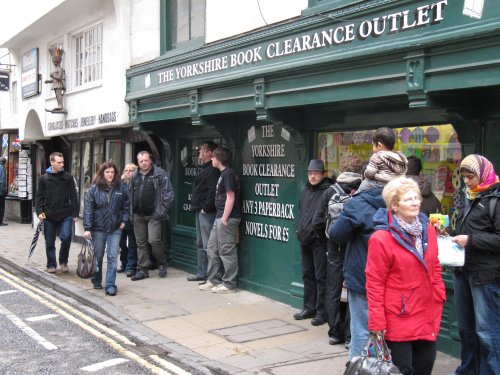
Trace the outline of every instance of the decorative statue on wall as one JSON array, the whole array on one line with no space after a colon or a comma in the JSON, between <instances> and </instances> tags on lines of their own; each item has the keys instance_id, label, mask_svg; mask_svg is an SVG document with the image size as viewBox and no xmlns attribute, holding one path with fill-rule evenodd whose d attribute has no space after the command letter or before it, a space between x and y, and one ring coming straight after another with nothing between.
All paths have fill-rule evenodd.
<instances>
[{"instance_id":1,"label":"decorative statue on wall","mask_svg":"<svg viewBox=\"0 0 500 375\"><path fill-rule=\"evenodd\" d=\"M63 97L65 89L65 72L61 65L62 59L64 52L61 47L53 47L49 49L49 50L54 66L54 70L49 74L51 79L45 80L45 83L52 83L56 98L57 102L57 107L52 110L49 110L49 112L65 112L63 104Z\"/></svg>"}]
</instances>

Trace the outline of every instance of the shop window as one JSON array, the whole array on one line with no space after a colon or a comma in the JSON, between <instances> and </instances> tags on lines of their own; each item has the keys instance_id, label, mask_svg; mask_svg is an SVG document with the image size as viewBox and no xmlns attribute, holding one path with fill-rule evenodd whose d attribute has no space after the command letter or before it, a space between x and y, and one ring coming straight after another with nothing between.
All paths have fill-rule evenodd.
<instances>
[{"instance_id":1,"label":"shop window","mask_svg":"<svg viewBox=\"0 0 500 375\"><path fill-rule=\"evenodd\" d=\"M162 28L162 53L169 50L192 44L192 42L199 43L203 43L205 32L206 0L161 0L161 12L162 16L161 20Z\"/></svg>"},{"instance_id":2,"label":"shop window","mask_svg":"<svg viewBox=\"0 0 500 375\"><path fill-rule=\"evenodd\" d=\"M461 147L456 133L452 125L446 125L407 127L394 129L397 136L395 151L401 151L406 156L415 156L421 159L423 168L422 172L423 176L429 179L434 193L441 202L444 214L453 215L455 206L453 201L457 198L460 181L459 166L462 158ZM357 154L364 160L368 161L373 152L372 141L373 130L365 131L343 132L322 132L317 134L317 148L316 157L324 160L327 173L331 176L339 175L339 161L342 156L348 154Z\"/></svg>"},{"instance_id":3,"label":"shop window","mask_svg":"<svg viewBox=\"0 0 500 375\"><path fill-rule=\"evenodd\" d=\"M122 143L120 139L116 139L112 140L106 140L106 160L114 163L117 167L119 174L122 170L124 166L122 162L122 154L121 149Z\"/></svg>"},{"instance_id":4,"label":"shop window","mask_svg":"<svg viewBox=\"0 0 500 375\"><path fill-rule=\"evenodd\" d=\"M180 225L195 227L195 217L190 210L190 207L192 187L195 179L200 170L201 162L199 158L199 150L203 143L207 141L212 141L221 146L226 146L221 138L205 138L201 139L188 140L181 142L179 160L180 160L180 164L178 168L179 173L178 184L174 188L180 206L177 211L177 223Z\"/></svg>"},{"instance_id":5,"label":"shop window","mask_svg":"<svg viewBox=\"0 0 500 375\"><path fill-rule=\"evenodd\" d=\"M102 140L95 140L93 146L93 156L94 164L93 175L95 176L99 170L101 166L104 161L104 141Z\"/></svg>"},{"instance_id":6,"label":"shop window","mask_svg":"<svg viewBox=\"0 0 500 375\"><path fill-rule=\"evenodd\" d=\"M91 150L91 143L88 141L81 143L82 153L81 152L82 157L81 162L82 179L79 191L81 192L80 209L80 215L83 215L84 198L86 193L89 189L91 185L93 177L92 169Z\"/></svg>"},{"instance_id":7,"label":"shop window","mask_svg":"<svg viewBox=\"0 0 500 375\"><path fill-rule=\"evenodd\" d=\"M82 181L80 177L81 175L81 142L73 142L72 145L71 165L72 173L74 177L80 201L84 198L79 194L82 190Z\"/></svg>"},{"instance_id":8,"label":"shop window","mask_svg":"<svg viewBox=\"0 0 500 375\"><path fill-rule=\"evenodd\" d=\"M74 83L75 87L80 87L90 83L100 81L102 78L103 34L103 25L100 24L74 36L73 41L74 75Z\"/></svg>"}]
</instances>

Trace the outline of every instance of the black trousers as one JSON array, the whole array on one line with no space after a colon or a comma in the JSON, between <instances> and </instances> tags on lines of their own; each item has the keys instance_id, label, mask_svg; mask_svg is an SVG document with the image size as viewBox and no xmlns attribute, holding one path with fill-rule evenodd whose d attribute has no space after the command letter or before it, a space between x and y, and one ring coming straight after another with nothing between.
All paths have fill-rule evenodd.
<instances>
[{"instance_id":1,"label":"black trousers","mask_svg":"<svg viewBox=\"0 0 500 375\"><path fill-rule=\"evenodd\" d=\"M327 317L325 309L325 297L326 275L326 265L327 261L326 256L326 243L320 239L316 239L311 244L305 245L301 245L302 267L302 273L304 288L304 309L310 311L316 311L316 314L322 316L326 319Z\"/></svg>"},{"instance_id":2,"label":"black trousers","mask_svg":"<svg viewBox=\"0 0 500 375\"><path fill-rule=\"evenodd\" d=\"M4 218L5 208L5 200L6 196L4 195L0 195L0 223L2 223Z\"/></svg>"},{"instance_id":3,"label":"black trousers","mask_svg":"<svg viewBox=\"0 0 500 375\"><path fill-rule=\"evenodd\" d=\"M405 342L386 341L389 348L390 348L393 362L404 375L431 375L436 356L437 347L435 341L418 340Z\"/></svg>"},{"instance_id":4,"label":"black trousers","mask_svg":"<svg viewBox=\"0 0 500 375\"><path fill-rule=\"evenodd\" d=\"M325 293L325 304L327 315L327 319L329 327L328 336L332 338L348 341L350 341L350 315L347 303L341 302L341 295L343 280L343 272L342 274L346 246L340 246L329 240L327 246L328 251L327 262L326 290Z\"/></svg>"}]
</instances>

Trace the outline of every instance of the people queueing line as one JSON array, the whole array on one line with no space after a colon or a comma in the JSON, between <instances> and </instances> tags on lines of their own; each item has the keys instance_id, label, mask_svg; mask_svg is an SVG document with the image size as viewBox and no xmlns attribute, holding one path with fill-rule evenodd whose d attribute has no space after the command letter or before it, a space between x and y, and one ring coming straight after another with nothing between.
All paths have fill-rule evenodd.
<instances>
[{"instance_id":1,"label":"people queueing line","mask_svg":"<svg viewBox=\"0 0 500 375\"><path fill-rule=\"evenodd\" d=\"M140 151L137 156L139 168L134 172L131 182L131 188L133 223L134 231L137 243L138 261L136 274L130 278L135 282L149 277L149 246L151 246L151 252L158 265L158 273L160 278L167 277L166 255L162 245L162 223L169 219L169 212L174 199L174 193L171 182L167 174L162 168L153 165L151 155L146 151Z\"/></svg>"},{"instance_id":2,"label":"people queueing line","mask_svg":"<svg viewBox=\"0 0 500 375\"><path fill-rule=\"evenodd\" d=\"M130 215L130 218L126 223L124 228L123 228L119 246L120 248L120 259L121 265L117 272L120 273L125 272L127 277L131 277L136 274L138 258L137 253L137 245L134 231L132 223L132 218ZM121 178L122 182L128 187L129 198L131 194L130 185L132 176L138 167L132 163L128 163L124 169Z\"/></svg>"},{"instance_id":3,"label":"people queueing line","mask_svg":"<svg viewBox=\"0 0 500 375\"><path fill-rule=\"evenodd\" d=\"M304 309L293 316L298 320L312 318L313 326L329 321L329 344L336 344L348 339L348 331L342 331L341 308L329 306L341 294L338 290L339 267L343 260L343 276L349 292L349 299L351 344L349 348L349 358L360 355L369 333L384 335L392 352L393 361L403 373L430 374L435 360L437 338L445 295L437 253L436 234L425 215L441 210L440 203L431 196L430 205L422 206L423 195L430 190L421 177L421 161L415 157L409 157L408 178L398 177L406 172L406 158L399 153L390 154L395 144L395 134L384 127L376 130L373 137L374 156L369 160L378 170L362 174L366 179L375 178L356 189L360 175L341 166L342 173L336 182L351 198L346 201L338 219L326 230L331 237L326 246L320 246L322 219L332 193L326 190L333 182L323 177L325 164L320 160L311 160L308 169L308 182L301 196L301 208L311 206L302 200L315 189L322 195L309 218L306 211L301 209L299 215L298 236L301 243L302 265L304 280ZM481 155L469 155L461 162L460 171L465 183L465 198L457 209L459 213L456 230L447 229L455 236L452 240L465 248L465 265L455 269L454 282L458 323L462 343L461 364L454 374L493 374L500 366L498 357L499 349L495 339L498 335L500 299L498 299L500 274L500 214L499 210L500 182L492 164ZM212 151L207 142L201 146L209 146L203 153L212 152L212 163L221 173L215 185L216 216L207 246L208 260L207 281L198 288L219 293L236 292L238 267L236 244L237 229L242 216L239 201L239 181L233 169L227 166L232 157L228 149L220 147ZM64 162L62 154L52 153L51 166L38 182L37 215L54 229L46 237L48 272L55 272L55 234L58 229L62 240L59 261L63 272L67 272L68 236L63 224L77 219L78 205L74 180L63 168ZM153 167L149 153L138 153L139 169L135 174L136 184L131 184L131 196L134 206L133 212L147 224L161 221L173 201L173 191L169 180L159 167ZM419 291L431 294L417 299L431 302L421 306L412 305L398 294L390 285L431 285ZM318 243L318 255L325 254L326 268L332 270L327 286L321 287L321 262L314 258L315 252L305 253L304 248ZM147 250L148 240L146 236L146 262L139 262L139 280L147 277ZM158 210L144 211L156 207L158 191L163 191L168 201L161 201L160 217ZM357 166L359 158L350 154L340 162ZM424 331L412 322L428 321ZM117 291L114 283L106 286L113 296ZM325 289L335 285L337 289L325 295ZM398 314L391 314L389 310L397 304ZM54 196L66 198L54 205ZM153 192L154 200L146 197L148 189ZM394 306L383 302L394 297ZM331 251L336 257L328 261ZM58 185L57 193L50 188ZM400 272L411 268L413 272Z\"/></svg>"},{"instance_id":4,"label":"people queueing line","mask_svg":"<svg viewBox=\"0 0 500 375\"><path fill-rule=\"evenodd\" d=\"M396 178L399 174L386 172L373 174L365 172L365 177L358 190L345 204L342 212L337 220L329 229L330 238L335 242L341 244L347 244L343 270L343 274L349 294L349 303L351 340L349 348L349 360L361 354L369 335L368 324L368 304L365 286L366 282L365 271L368 249L368 241L374 230L373 216L379 208L385 208L385 203L382 197L382 189L389 177ZM395 133L389 128L379 128L374 132L372 140L374 155L382 150L393 150L396 140ZM403 175L406 171L406 166L399 163L397 168L387 163L392 160L403 160L406 164L406 158L393 157L385 159L384 170L398 171ZM365 183L372 174L376 179ZM379 159L372 155L372 159ZM378 164L372 162L372 166Z\"/></svg>"},{"instance_id":5,"label":"people queueing line","mask_svg":"<svg viewBox=\"0 0 500 375\"><path fill-rule=\"evenodd\" d=\"M214 150L212 160L212 165L221 172L216 185L215 203L216 211L216 216L207 245L208 265L207 282L198 286L201 291L210 291L220 294L231 293L235 292L237 287L238 265L237 240L239 224L241 220L240 185L239 178L234 170L229 165L232 158L231 152L227 148L219 147Z\"/></svg>"},{"instance_id":6,"label":"people queueing line","mask_svg":"<svg viewBox=\"0 0 500 375\"><path fill-rule=\"evenodd\" d=\"M104 253L107 253L107 266L105 280L105 293L110 296L116 295L118 290L116 283L116 275L118 259L119 242L130 216L130 204L128 188L121 180L116 165L111 162L105 162L100 167L90 188L85 195L83 225L85 238L92 241L97 261L97 267L91 279L94 289L102 289L102 268Z\"/></svg>"},{"instance_id":7,"label":"people queueing line","mask_svg":"<svg viewBox=\"0 0 500 375\"><path fill-rule=\"evenodd\" d=\"M39 220L44 222L44 228L47 262L47 272L52 273L56 273L57 266L55 240L58 233L61 242L59 254L59 264L63 273L69 272L68 263L69 253L72 235L72 225L78 221L79 211L79 204L75 182L73 176L64 170L64 157L62 153L58 152L52 152L49 158L51 166L46 169L46 173L39 177L38 181L36 197L36 213Z\"/></svg>"},{"instance_id":8,"label":"people queueing line","mask_svg":"<svg viewBox=\"0 0 500 375\"><path fill-rule=\"evenodd\" d=\"M327 262L327 242L325 232L326 218L324 209L319 219L314 222L318 208L321 207L322 197L325 192L334 181L324 177L325 168L322 160L312 159L309 164L307 170L308 180L301 194L297 227L297 233L301 249L301 265L304 290L303 295L303 309L293 315L294 319L299 320L312 318L311 324L315 326L324 324L327 320L327 313L325 305L326 276Z\"/></svg>"},{"instance_id":9,"label":"people queueing line","mask_svg":"<svg viewBox=\"0 0 500 375\"><path fill-rule=\"evenodd\" d=\"M214 142L205 141L199 149L200 171L195 178L192 189L190 210L195 213L197 257L197 271L196 275L187 277L187 281L200 281L202 284L206 282L208 273L208 262L207 247L210 234L215 219L216 213L215 201L216 187L220 174L219 169L214 167L212 163L213 152L218 147Z\"/></svg>"},{"instance_id":10,"label":"people queueing line","mask_svg":"<svg viewBox=\"0 0 500 375\"><path fill-rule=\"evenodd\" d=\"M459 167L465 184L464 199L460 202L455 232L450 233L456 236L451 239L465 249L465 262L463 267L456 267L454 274L454 292L458 325L461 342L461 363L454 373L458 375L476 374L487 375L498 374L500 367L500 222L500 181L491 162L481 155L473 154L464 158Z\"/></svg>"},{"instance_id":11,"label":"people queueing line","mask_svg":"<svg viewBox=\"0 0 500 375\"><path fill-rule=\"evenodd\" d=\"M420 212L421 194L418 184L412 179L405 177L399 177L387 183L382 192L383 199L387 208L380 208L373 217L375 229L369 240L366 268L366 288L368 303L368 329L377 335L384 337L391 352L393 362L403 374L431 375L437 352L436 341L439 331L443 307L446 297L438 255L437 236L435 228L430 225L427 215Z\"/></svg>"}]
</instances>

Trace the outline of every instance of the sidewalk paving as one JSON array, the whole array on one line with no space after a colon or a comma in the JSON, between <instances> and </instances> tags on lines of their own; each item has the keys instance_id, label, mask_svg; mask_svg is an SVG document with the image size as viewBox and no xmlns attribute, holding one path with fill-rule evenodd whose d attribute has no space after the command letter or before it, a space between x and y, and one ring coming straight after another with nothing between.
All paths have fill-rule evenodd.
<instances>
[{"instance_id":1,"label":"sidewalk paving","mask_svg":"<svg viewBox=\"0 0 500 375\"><path fill-rule=\"evenodd\" d=\"M34 231L31 225L9 222L9 226L0 228L0 263L4 262L84 304L113 318L127 327L130 334L146 343L159 346L169 351L174 358L198 369L201 373L298 375L311 374L320 375L343 374L348 353L343 345L328 345L327 324L316 328L310 324L310 320L296 321L292 316L296 309L290 306L241 289L236 293L221 295L198 289L198 282L187 282L188 273L170 267L166 279L159 279L157 271L151 271L148 279L133 282L123 273L117 275L118 294L113 297L106 296L104 290L94 290L90 281L78 278L74 272L81 244L73 243L70 251L69 274L62 274L59 269L55 275L47 273L44 240L42 235L30 261L26 260ZM457 359L439 352L432 375L449 374L460 364ZM56 245L59 252L59 240Z\"/></svg>"}]
</instances>

